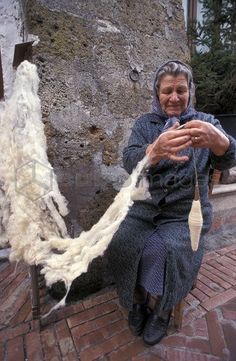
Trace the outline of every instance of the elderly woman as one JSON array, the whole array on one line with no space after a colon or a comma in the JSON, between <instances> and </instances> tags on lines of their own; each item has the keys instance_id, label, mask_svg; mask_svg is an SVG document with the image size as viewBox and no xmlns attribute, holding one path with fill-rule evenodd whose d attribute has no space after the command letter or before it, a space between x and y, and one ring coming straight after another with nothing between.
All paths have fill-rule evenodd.
<instances>
[{"instance_id":1,"label":"elderly woman","mask_svg":"<svg viewBox=\"0 0 236 361\"><path fill-rule=\"evenodd\" d=\"M109 266L114 276L121 304L129 310L128 320L131 331L136 335L143 334L143 339L146 344L152 345L159 342L166 334L172 308L184 297L188 294L198 273L202 261L204 245L204 236L211 226L212 220L212 207L208 198L208 188L210 167L224 170L236 164L236 141L224 132L218 120L211 115L196 111L192 105L192 101L194 86L190 68L182 62L174 60L166 62L158 69L154 82L154 89L153 108L152 112L141 116L134 125L128 144L123 153L123 164L129 174L146 154L149 156L150 166L147 173L151 198L135 202L113 238L108 249ZM195 183L195 163L197 168L201 205L203 217L203 224L198 251L193 251L191 247L188 221L188 217L194 197ZM148 312L148 298L149 294L157 296L157 302L152 312ZM179 129L180 125L185 125Z\"/></svg>"}]
</instances>

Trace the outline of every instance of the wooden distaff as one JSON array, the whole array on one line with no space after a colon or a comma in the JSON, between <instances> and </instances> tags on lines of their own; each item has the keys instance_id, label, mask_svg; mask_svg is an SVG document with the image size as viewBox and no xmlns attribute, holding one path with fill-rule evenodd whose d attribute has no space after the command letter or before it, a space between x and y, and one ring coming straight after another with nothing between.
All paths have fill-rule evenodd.
<instances>
[{"instance_id":1,"label":"wooden distaff","mask_svg":"<svg viewBox=\"0 0 236 361\"><path fill-rule=\"evenodd\" d=\"M200 238L203 222L199 192L199 187L197 173L194 148L193 150L193 158L195 173L195 177L196 181L195 186L195 194L194 199L192 203L191 209L188 217L188 221L190 233L191 245L193 251L196 251L198 248Z\"/></svg>"}]
</instances>

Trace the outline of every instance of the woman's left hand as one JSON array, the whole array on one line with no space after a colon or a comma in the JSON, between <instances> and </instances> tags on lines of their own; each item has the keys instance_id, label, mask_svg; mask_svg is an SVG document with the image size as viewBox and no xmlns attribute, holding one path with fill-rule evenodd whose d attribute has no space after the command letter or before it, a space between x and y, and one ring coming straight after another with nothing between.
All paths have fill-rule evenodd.
<instances>
[{"instance_id":1,"label":"woman's left hand","mask_svg":"<svg viewBox=\"0 0 236 361\"><path fill-rule=\"evenodd\" d=\"M185 124L185 129L189 129L189 135L191 136L192 144L193 148L209 148L215 155L220 156L224 155L228 148L230 143L228 138L220 130L210 123L199 120L191 120Z\"/></svg>"}]
</instances>

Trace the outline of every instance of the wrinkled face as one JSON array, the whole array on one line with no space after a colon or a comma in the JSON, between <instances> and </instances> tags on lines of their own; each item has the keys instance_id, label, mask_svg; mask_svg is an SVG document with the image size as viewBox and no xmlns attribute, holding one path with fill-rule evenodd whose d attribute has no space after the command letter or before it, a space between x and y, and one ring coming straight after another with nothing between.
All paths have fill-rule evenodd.
<instances>
[{"instance_id":1,"label":"wrinkled face","mask_svg":"<svg viewBox=\"0 0 236 361\"><path fill-rule=\"evenodd\" d=\"M163 76L160 83L159 90L159 99L162 110L169 116L178 116L186 109L188 105L189 95L189 89L187 80L185 76L181 74L177 76L169 75L168 74Z\"/></svg>"}]
</instances>

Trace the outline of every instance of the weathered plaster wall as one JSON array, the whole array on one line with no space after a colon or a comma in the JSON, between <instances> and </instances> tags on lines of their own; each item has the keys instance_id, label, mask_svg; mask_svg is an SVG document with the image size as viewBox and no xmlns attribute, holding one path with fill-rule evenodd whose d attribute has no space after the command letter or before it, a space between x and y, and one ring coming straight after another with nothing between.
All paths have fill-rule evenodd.
<instances>
[{"instance_id":1,"label":"weathered plaster wall","mask_svg":"<svg viewBox=\"0 0 236 361\"><path fill-rule=\"evenodd\" d=\"M48 154L57 174L60 187L69 202L70 212L68 223L74 230L74 234L78 233L80 227L88 229L98 220L110 203L123 182L126 174L121 165L121 154L134 121L139 115L150 110L151 102L152 79L157 65L169 58L179 58L186 61L189 55L184 27L184 19L181 0L150 0L144 1L120 0L81 0L77 1L47 0L32 0L25 3L29 31L40 37L40 42L34 49L34 61L38 66L41 81L40 94L42 101L43 116L48 142Z\"/></svg>"},{"instance_id":2,"label":"weathered plaster wall","mask_svg":"<svg viewBox=\"0 0 236 361\"><path fill-rule=\"evenodd\" d=\"M4 86L4 92L5 98L8 98L11 94L14 77L14 71L12 65L13 64L14 48L15 44L23 42L22 35L22 23L20 7L18 0L0 0L0 47L1 51L2 63Z\"/></svg>"}]
</instances>

